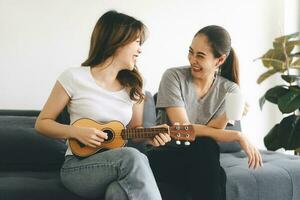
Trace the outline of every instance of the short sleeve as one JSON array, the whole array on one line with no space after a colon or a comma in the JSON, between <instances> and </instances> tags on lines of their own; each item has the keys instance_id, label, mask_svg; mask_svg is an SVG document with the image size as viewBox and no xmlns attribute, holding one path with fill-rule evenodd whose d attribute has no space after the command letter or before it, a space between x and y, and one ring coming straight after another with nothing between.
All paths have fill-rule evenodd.
<instances>
[{"instance_id":1,"label":"short sleeve","mask_svg":"<svg viewBox=\"0 0 300 200\"><path fill-rule=\"evenodd\" d=\"M184 106L184 102L182 96L180 83L180 79L178 75L174 70L170 69L168 69L163 75L160 83L159 88L156 107L158 108L162 108L174 106L180 106L180 107Z\"/></svg>"},{"instance_id":2,"label":"short sleeve","mask_svg":"<svg viewBox=\"0 0 300 200\"><path fill-rule=\"evenodd\" d=\"M214 115L213 118L214 119L218 117L224 113L225 113L225 97L224 95L224 99L221 104L219 108ZM241 92L239 86L237 84L233 83L228 89L225 94L228 93L239 93Z\"/></svg>"},{"instance_id":3,"label":"short sleeve","mask_svg":"<svg viewBox=\"0 0 300 200\"><path fill-rule=\"evenodd\" d=\"M71 69L68 69L66 70L62 73L60 75L57 80L62 86L70 97L72 97L74 93L73 89L72 85L73 87L73 78L74 80L73 75Z\"/></svg>"}]
</instances>

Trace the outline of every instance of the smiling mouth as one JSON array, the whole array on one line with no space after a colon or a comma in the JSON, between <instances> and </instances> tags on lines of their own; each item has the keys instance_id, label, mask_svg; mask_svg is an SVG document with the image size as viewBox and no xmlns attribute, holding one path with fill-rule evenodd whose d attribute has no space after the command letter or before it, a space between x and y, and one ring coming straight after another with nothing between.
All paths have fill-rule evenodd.
<instances>
[{"instance_id":1,"label":"smiling mouth","mask_svg":"<svg viewBox=\"0 0 300 200\"><path fill-rule=\"evenodd\" d=\"M192 67L192 70L195 72L200 72L204 69L201 67Z\"/></svg>"}]
</instances>

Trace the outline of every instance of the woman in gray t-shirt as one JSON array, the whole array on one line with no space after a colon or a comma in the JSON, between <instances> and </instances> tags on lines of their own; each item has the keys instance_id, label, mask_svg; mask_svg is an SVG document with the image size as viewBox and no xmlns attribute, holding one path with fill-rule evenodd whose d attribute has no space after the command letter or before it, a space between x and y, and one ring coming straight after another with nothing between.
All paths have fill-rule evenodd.
<instances>
[{"instance_id":1,"label":"woman in gray t-shirt","mask_svg":"<svg viewBox=\"0 0 300 200\"><path fill-rule=\"evenodd\" d=\"M246 138L241 132L232 130L224 130L228 120L224 111L224 99L227 92L237 92L239 88L238 64L236 55L231 47L231 40L229 34L224 28L217 26L207 26L196 33L189 50L188 58L191 66L174 68L168 69L164 74L161 81L157 98L158 118L158 124L166 123L172 125L177 122L181 124L192 124L194 128L196 136L196 140L191 146L179 148L169 145L160 151L154 150L149 150L148 155L152 169L157 180L161 182L169 182L184 187L190 194L193 199L204 199L215 200L226 199L226 192L225 188L226 180L226 175L223 169L220 165L219 158L220 151L217 141L225 142L234 141L238 141L249 158L248 163L249 167L256 168L262 165L262 160L259 152L254 146L250 144Z\"/></svg>"}]
</instances>

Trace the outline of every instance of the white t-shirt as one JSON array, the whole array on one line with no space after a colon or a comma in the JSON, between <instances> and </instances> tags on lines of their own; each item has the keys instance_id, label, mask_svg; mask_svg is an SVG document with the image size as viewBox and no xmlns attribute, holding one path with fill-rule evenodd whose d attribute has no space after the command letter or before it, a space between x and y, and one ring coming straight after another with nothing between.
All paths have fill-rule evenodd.
<instances>
[{"instance_id":1,"label":"white t-shirt","mask_svg":"<svg viewBox=\"0 0 300 200\"><path fill-rule=\"evenodd\" d=\"M68 105L68 111L70 115L70 124L81 118L89 118L95 121L104 123L113 120L117 120L123 123L125 127L130 121L132 117L132 109L135 102L131 100L128 94L125 89L118 91L114 92L108 91L98 85L94 79L91 73L90 67L78 67L74 68L70 68L64 71L58 78L59 83L61 84L71 99ZM73 155L69 146L66 155Z\"/></svg>"}]
</instances>

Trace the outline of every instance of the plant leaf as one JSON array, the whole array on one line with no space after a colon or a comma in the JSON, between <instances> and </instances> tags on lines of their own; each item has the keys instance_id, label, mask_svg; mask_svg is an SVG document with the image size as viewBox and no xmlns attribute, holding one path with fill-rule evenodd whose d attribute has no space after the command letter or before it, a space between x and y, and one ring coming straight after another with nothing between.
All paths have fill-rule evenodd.
<instances>
[{"instance_id":1,"label":"plant leaf","mask_svg":"<svg viewBox=\"0 0 300 200\"><path fill-rule=\"evenodd\" d=\"M300 116L291 115L282 119L280 123L275 125L268 133L264 138L264 143L267 149L270 150L274 151L280 148L284 148L287 150L292 150L296 149L300 147Z\"/></svg>"},{"instance_id":2,"label":"plant leaf","mask_svg":"<svg viewBox=\"0 0 300 200\"><path fill-rule=\"evenodd\" d=\"M299 36L299 32L297 32L290 34L286 35L276 38L275 37L275 41L280 42L288 41L289 39L298 37Z\"/></svg>"},{"instance_id":3,"label":"plant leaf","mask_svg":"<svg viewBox=\"0 0 300 200\"><path fill-rule=\"evenodd\" d=\"M289 43L289 41L286 41L286 43L275 41L274 40L273 45L274 49L279 52L281 52L284 56L284 48L285 50L289 56L290 52L291 53L295 46L296 45L292 45L295 43Z\"/></svg>"},{"instance_id":4,"label":"plant leaf","mask_svg":"<svg viewBox=\"0 0 300 200\"><path fill-rule=\"evenodd\" d=\"M295 67L298 66L300 67L300 58L298 59L291 64L291 67L292 65L294 69Z\"/></svg>"},{"instance_id":5,"label":"plant leaf","mask_svg":"<svg viewBox=\"0 0 300 200\"><path fill-rule=\"evenodd\" d=\"M260 58L258 58L262 60L262 64L266 67L268 68L272 67L278 69L278 70L287 68L284 66L286 65L285 60L286 60L284 55L283 50L277 49L270 49Z\"/></svg>"},{"instance_id":6,"label":"plant leaf","mask_svg":"<svg viewBox=\"0 0 300 200\"><path fill-rule=\"evenodd\" d=\"M267 149L270 150L275 151L280 148L282 147L281 141L279 139L279 124L276 124L268 133L264 138L264 143Z\"/></svg>"},{"instance_id":7,"label":"plant leaf","mask_svg":"<svg viewBox=\"0 0 300 200\"><path fill-rule=\"evenodd\" d=\"M262 73L258 79L257 80L258 85L259 84L272 75L278 72L278 70L272 69L268 71L263 73L263 75Z\"/></svg>"},{"instance_id":8,"label":"plant leaf","mask_svg":"<svg viewBox=\"0 0 300 200\"><path fill-rule=\"evenodd\" d=\"M272 103L277 104L279 99L280 98L285 95L289 92L289 88L288 90L285 85L278 85L280 86L276 86L270 89L266 92L264 96L266 100Z\"/></svg>"},{"instance_id":9,"label":"plant leaf","mask_svg":"<svg viewBox=\"0 0 300 200\"><path fill-rule=\"evenodd\" d=\"M296 53L291 54L288 56L295 57L300 57L300 52L296 52Z\"/></svg>"},{"instance_id":10,"label":"plant leaf","mask_svg":"<svg viewBox=\"0 0 300 200\"><path fill-rule=\"evenodd\" d=\"M278 134L278 138L281 142L282 147L286 149L287 150L292 150L297 148L300 147L300 117L293 114L294 115L291 115L282 119L279 125Z\"/></svg>"},{"instance_id":11,"label":"plant leaf","mask_svg":"<svg viewBox=\"0 0 300 200\"><path fill-rule=\"evenodd\" d=\"M300 40L295 40L291 41L288 41L286 44L287 47L292 46L294 46L292 47L300 45Z\"/></svg>"},{"instance_id":12,"label":"plant leaf","mask_svg":"<svg viewBox=\"0 0 300 200\"><path fill-rule=\"evenodd\" d=\"M284 113L289 113L293 112L300 107L300 89L295 89L297 88L290 87L288 92L282 96L278 99L278 106L281 112Z\"/></svg>"},{"instance_id":13,"label":"plant leaf","mask_svg":"<svg viewBox=\"0 0 300 200\"><path fill-rule=\"evenodd\" d=\"M289 86L289 90L290 90L296 93L300 93L300 87L297 86L299 85L291 85L293 86Z\"/></svg>"},{"instance_id":14,"label":"plant leaf","mask_svg":"<svg viewBox=\"0 0 300 200\"><path fill-rule=\"evenodd\" d=\"M260 58L265 67L269 68L272 67L278 71L283 70L287 69L286 68L286 63L284 61L276 59L277 58Z\"/></svg>"},{"instance_id":15,"label":"plant leaf","mask_svg":"<svg viewBox=\"0 0 300 200\"><path fill-rule=\"evenodd\" d=\"M263 95L259 100L260 111L261 110L262 110L264 103L265 105L266 98L265 100L265 95Z\"/></svg>"},{"instance_id":16,"label":"plant leaf","mask_svg":"<svg viewBox=\"0 0 300 200\"><path fill-rule=\"evenodd\" d=\"M287 82L291 84L292 83L300 79L300 75L281 75L281 78Z\"/></svg>"}]
</instances>

